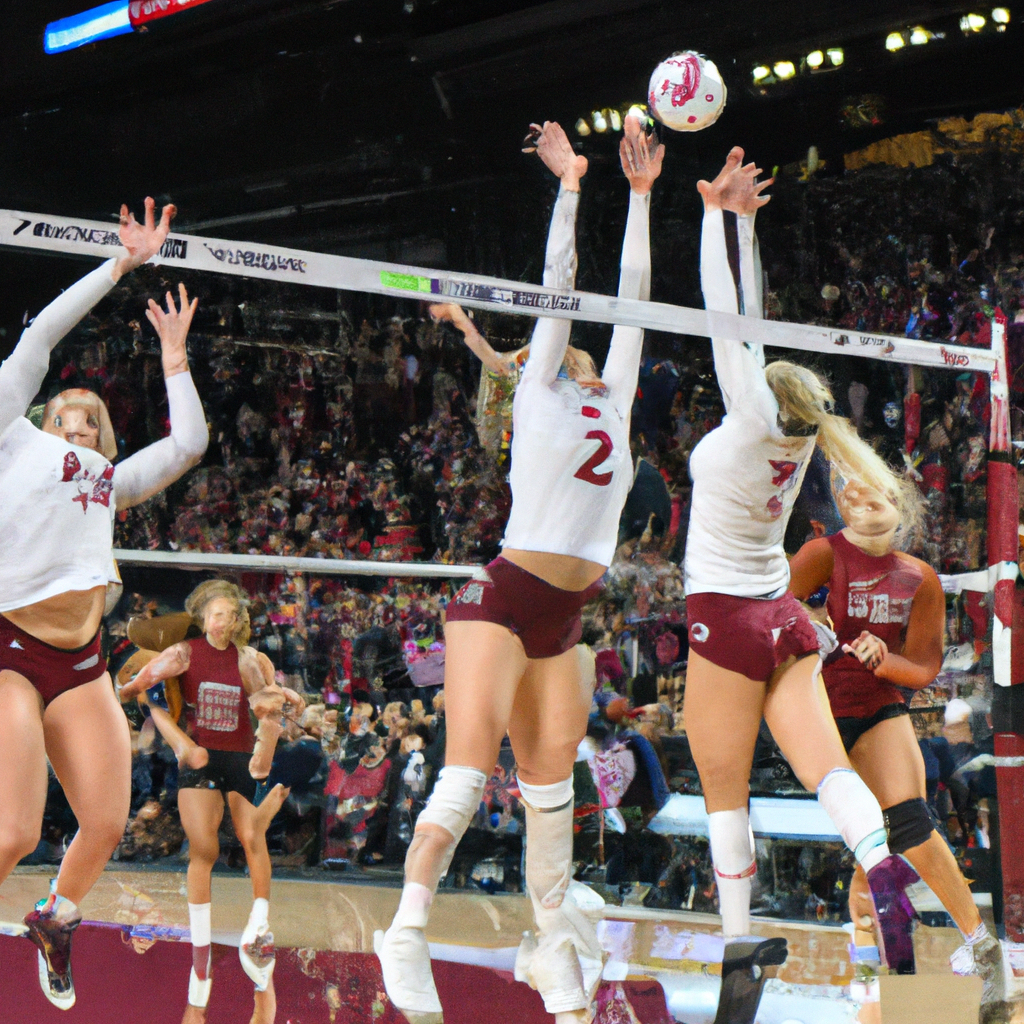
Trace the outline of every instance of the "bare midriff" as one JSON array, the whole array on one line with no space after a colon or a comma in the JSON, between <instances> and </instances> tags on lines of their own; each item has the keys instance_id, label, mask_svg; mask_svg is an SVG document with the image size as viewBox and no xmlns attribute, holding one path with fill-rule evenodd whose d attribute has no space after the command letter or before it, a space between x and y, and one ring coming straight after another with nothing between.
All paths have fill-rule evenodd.
<instances>
[{"instance_id":1,"label":"bare midriff","mask_svg":"<svg viewBox=\"0 0 1024 1024\"><path fill-rule=\"evenodd\" d=\"M69 591L21 608L4 611L3 616L26 633L51 646L67 650L83 647L90 642L97 632L103 615L106 597L106 588L102 586L83 591Z\"/></svg>"},{"instance_id":2,"label":"bare midriff","mask_svg":"<svg viewBox=\"0 0 1024 1024\"><path fill-rule=\"evenodd\" d=\"M509 548L505 547L501 553L503 558L557 588L568 591L577 592L584 590L602 577L606 570L606 566L573 556L553 553Z\"/></svg>"}]
</instances>

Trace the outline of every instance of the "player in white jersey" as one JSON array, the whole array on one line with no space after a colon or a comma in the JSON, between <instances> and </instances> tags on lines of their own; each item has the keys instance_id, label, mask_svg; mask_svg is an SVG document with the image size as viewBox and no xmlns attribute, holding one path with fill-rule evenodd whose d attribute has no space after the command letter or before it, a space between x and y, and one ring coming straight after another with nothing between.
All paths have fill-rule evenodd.
<instances>
[{"instance_id":1,"label":"player in white jersey","mask_svg":"<svg viewBox=\"0 0 1024 1024\"><path fill-rule=\"evenodd\" d=\"M116 444L106 410L98 396L79 390L64 392L46 406L41 431L23 416L46 376L51 350L123 275L156 254L166 238L174 208L165 206L160 222L155 224L153 200L147 198L143 225L122 206L120 234L126 253L103 264L56 299L33 321L0 369L0 782L0 882L38 843L47 790L47 758L53 766L80 826L63 859L52 892L25 918L31 940L39 947L40 981L45 995L58 1007L68 1009L75 1001L69 961L71 937L82 917L77 906L99 876L123 834L130 803L130 737L99 648L99 631L108 584L117 580L112 550L114 512L145 500L174 481L202 457L209 439L203 410L189 373L185 341L194 310L182 285L180 310L168 293L166 311L150 300L147 315L159 335L170 410L171 434L115 466Z\"/></svg>"},{"instance_id":2,"label":"player in white jersey","mask_svg":"<svg viewBox=\"0 0 1024 1024\"><path fill-rule=\"evenodd\" d=\"M846 420L831 413L832 398L825 383L808 369L781 360L765 367L761 346L714 338L713 355L726 410L723 422L696 446L690 460L693 494L684 567L690 647L685 697L685 728L703 785L725 937L749 935L750 880L756 869L747 809L753 752L762 715L802 784L816 794L868 876L890 968L899 969L906 961L906 903L902 891L911 870L888 850L882 813L871 791L851 769L820 681L819 641L804 609L787 591L789 572L783 546L786 523L815 443L845 477L888 483L892 474ZM743 151L736 147L715 181L698 183L705 205L701 255L702 286L708 309L761 316L761 275L753 223L756 212L767 200L753 164L743 165ZM737 268L731 264L726 232L735 221Z\"/></svg>"},{"instance_id":3,"label":"player in white jersey","mask_svg":"<svg viewBox=\"0 0 1024 1024\"><path fill-rule=\"evenodd\" d=\"M475 813L506 731L513 742L527 822L526 884L533 903L540 948L524 940L516 975L536 987L559 1024L586 1020L601 958L594 931L568 888L572 880L572 766L586 726L592 692L583 682L575 646L580 636L580 609L595 592L614 551L618 521L632 477L628 427L642 348L642 330L616 326L602 377L590 367L566 366L570 321L541 319L536 324L527 361L515 395L512 470L513 505L502 554L462 588L449 605L446 623L446 765L418 822L407 857L402 901L389 930L375 942L389 996L413 1024L435 1024L442 1019L424 931L435 889ZM620 154L631 189L618 295L647 299L650 274L648 194L661 169L662 147L652 145L635 119L628 119ZM561 182L548 239L544 284L569 290L575 279L575 216L586 159L576 155L559 125L547 123L538 135L537 152ZM598 967L585 982L580 957Z\"/></svg>"}]
</instances>

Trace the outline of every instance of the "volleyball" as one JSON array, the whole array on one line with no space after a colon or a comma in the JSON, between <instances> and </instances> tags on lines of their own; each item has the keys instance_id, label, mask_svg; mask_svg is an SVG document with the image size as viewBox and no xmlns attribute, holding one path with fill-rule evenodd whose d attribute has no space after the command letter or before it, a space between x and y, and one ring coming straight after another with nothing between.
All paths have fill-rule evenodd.
<instances>
[{"instance_id":1,"label":"volleyball","mask_svg":"<svg viewBox=\"0 0 1024 1024\"><path fill-rule=\"evenodd\" d=\"M693 51L684 51L667 58L658 65L651 76L648 94L648 103L651 115L667 127L677 131L699 131L715 123L725 106L727 95L726 87L715 63Z\"/></svg>"}]
</instances>

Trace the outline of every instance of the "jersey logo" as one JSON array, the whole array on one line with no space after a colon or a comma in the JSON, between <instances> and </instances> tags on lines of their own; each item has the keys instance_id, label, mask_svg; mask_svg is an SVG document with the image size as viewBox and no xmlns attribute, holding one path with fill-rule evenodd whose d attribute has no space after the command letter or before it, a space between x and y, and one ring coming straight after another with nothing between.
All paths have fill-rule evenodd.
<instances>
[{"instance_id":1,"label":"jersey logo","mask_svg":"<svg viewBox=\"0 0 1024 1024\"><path fill-rule=\"evenodd\" d=\"M772 496L766 504L766 508L772 519L778 519L782 514L784 509L781 499L777 496Z\"/></svg>"},{"instance_id":2,"label":"jersey logo","mask_svg":"<svg viewBox=\"0 0 1024 1024\"><path fill-rule=\"evenodd\" d=\"M709 628L703 623L698 622L691 625L689 631L691 639L695 642L702 643L708 639L710 634Z\"/></svg>"},{"instance_id":3,"label":"jersey logo","mask_svg":"<svg viewBox=\"0 0 1024 1024\"><path fill-rule=\"evenodd\" d=\"M585 436L587 440L598 440L600 444L599 448L585 461L575 473L574 477L597 486L606 486L610 484L613 478L613 472L597 473L596 468L606 460L613 452L613 444L608 434L600 430L591 430Z\"/></svg>"},{"instance_id":4,"label":"jersey logo","mask_svg":"<svg viewBox=\"0 0 1024 1024\"><path fill-rule=\"evenodd\" d=\"M601 414L599 410L592 406L586 406L586 405L581 408L581 413L584 417L591 418L600 418Z\"/></svg>"},{"instance_id":5,"label":"jersey logo","mask_svg":"<svg viewBox=\"0 0 1024 1024\"><path fill-rule=\"evenodd\" d=\"M83 513L87 512L87 506L93 502L109 508L113 485L114 467L108 463L103 471L97 475L93 475L88 469L83 469L80 461L74 452L69 452L64 456L61 482L73 482L78 484L78 492L71 500L82 505Z\"/></svg>"},{"instance_id":6,"label":"jersey logo","mask_svg":"<svg viewBox=\"0 0 1024 1024\"><path fill-rule=\"evenodd\" d=\"M788 461L769 460L770 465L775 471L772 481L773 486L782 486L784 490L789 489L786 485L791 479L799 466L799 463ZM792 483L788 484L791 488Z\"/></svg>"},{"instance_id":7,"label":"jersey logo","mask_svg":"<svg viewBox=\"0 0 1024 1024\"><path fill-rule=\"evenodd\" d=\"M19 650L24 650L23 646L15 639L9 644L9 648Z\"/></svg>"},{"instance_id":8,"label":"jersey logo","mask_svg":"<svg viewBox=\"0 0 1024 1024\"><path fill-rule=\"evenodd\" d=\"M196 726L210 731L233 732L239 728L239 706L242 696L241 688L233 685L207 681L202 681L198 689L196 712Z\"/></svg>"},{"instance_id":9,"label":"jersey logo","mask_svg":"<svg viewBox=\"0 0 1024 1024\"><path fill-rule=\"evenodd\" d=\"M78 671L85 671L97 665L99 661L99 654L97 653L90 657L72 666L73 670Z\"/></svg>"}]
</instances>

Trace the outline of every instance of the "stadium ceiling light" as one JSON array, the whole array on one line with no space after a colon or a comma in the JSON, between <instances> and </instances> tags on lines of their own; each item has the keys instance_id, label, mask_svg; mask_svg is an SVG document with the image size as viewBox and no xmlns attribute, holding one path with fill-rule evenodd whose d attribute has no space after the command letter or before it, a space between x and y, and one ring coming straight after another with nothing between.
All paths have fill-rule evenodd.
<instances>
[{"instance_id":1,"label":"stadium ceiling light","mask_svg":"<svg viewBox=\"0 0 1024 1024\"><path fill-rule=\"evenodd\" d=\"M133 32L133 27L130 19L128 0L117 0L47 24L44 31L44 51L48 54L60 53L107 38Z\"/></svg>"},{"instance_id":2,"label":"stadium ceiling light","mask_svg":"<svg viewBox=\"0 0 1024 1024\"><path fill-rule=\"evenodd\" d=\"M1000 7L992 10L991 15L993 22L999 25L1007 25L1010 21L1010 12L1008 8Z\"/></svg>"},{"instance_id":3,"label":"stadium ceiling light","mask_svg":"<svg viewBox=\"0 0 1024 1024\"><path fill-rule=\"evenodd\" d=\"M814 69L821 67L824 62L825 58L823 51L819 50L815 50L807 55L805 59L807 65Z\"/></svg>"},{"instance_id":4,"label":"stadium ceiling light","mask_svg":"<svg viewBox=\"0 0 1024 1024\"><path fill-rule=\"evenodd\" d=\"M752 76L755 83L759 83L768 78L771 74L771 69L764 65L759 65L753 69Z\"/></svg>"},{"instance_id":5,"label":"stadium ceiling light","mask_svg":"<svg viewBox=\"0 0 1024 1024\"><path fill-rule=\"evenodd\" d=\"M611 109L607 114L607 119L610 126L611 130L617 132L622 130L622 118L620 112L616 109Z\"/></svg>"},{"instance_id":6,"label":"stadium ceiling light","mask_svg":"<svg viewBox=\"0 0 1024 1024\"><path fill-rule=\"evenodd\" d=\"M639 104L634 104L629 107L626 116L632 116L639 120L642 125L646 125L649 119L648 111L645 105Z\"/></svg>"},{"instance_id":7,"label":"stadium ceiling light","mask_svg":"<svg viewBox=\"0 0 1024 1024\"><path fill-rule=\"evenodd\" d=\"M845 58L844 52L842 48L829 48L826 52L826 54L833 66L838 67L843 65Z\"/></svg>"},{"instance_id":8,"label":"stadium ceiling light","mask_svg":"<svg viewBox=\"0 0 1024 1024\"><path fill-rule=\"evenodd\" d=\"M786 80L793 77L796 73L795 65L790 61L781 61L774 64L774 71L776 76L781 80Z\"/></svg>"},{"instance_id":9,"label":"stadium ceiling light","mask_svg":"<svg viewBox=\"0 0 1024 1024\"><path fill-rule=\"evenodd\" d=\"M885 46L888 51L895 52L903 48L906 44L905 40L901 32L892 32L887 37L885 41Z\"/></svg>"},{"instance_id":10,"label":"stadium ceiling light","mask_svg":"<svg viewBox=\"0 0 1024 1024\"><path fill-rule=\"evenodd\" d=\"M975 13L969 13L960 19L960 26L962 31L966 33L972 32L976 33L981 31L984 27L987 19L983 16Z\"/></svg>"},{"instance_id":11,"label":"stadium ceiling light","mask_svg":"<svg viewBox=\"0 0 1024 1024\"><path fill-rule=\"evenodd\" d=\"M585 118L581 118L576 122L575 129L577 134L583 137L589 136L591 133L591 127Z\"/></svg>"},{"instance_id":12,"label":"stadium ceiling light","mask_svg":"<svg viewBox=\"0 0 1024 1024\"><path fill-rule=\"evenodd\" d=\"M911 45L923 45L929 42L933 37L933 33L926 29L920 26L916 26L911 30L910 39Z\"/></svg>"},{"instance_id":13,"label":"stadium ceiling light","mask_svg":"<svg viewBox=\"0 0 1024 1024\"><path fill-rule=\"evenodd\" d=\"M603 111L598 110L592 112L591 118L593 130L598 133L603 133L608 129L608 125L604 115Z\"/></svg>"}]
</instances>

